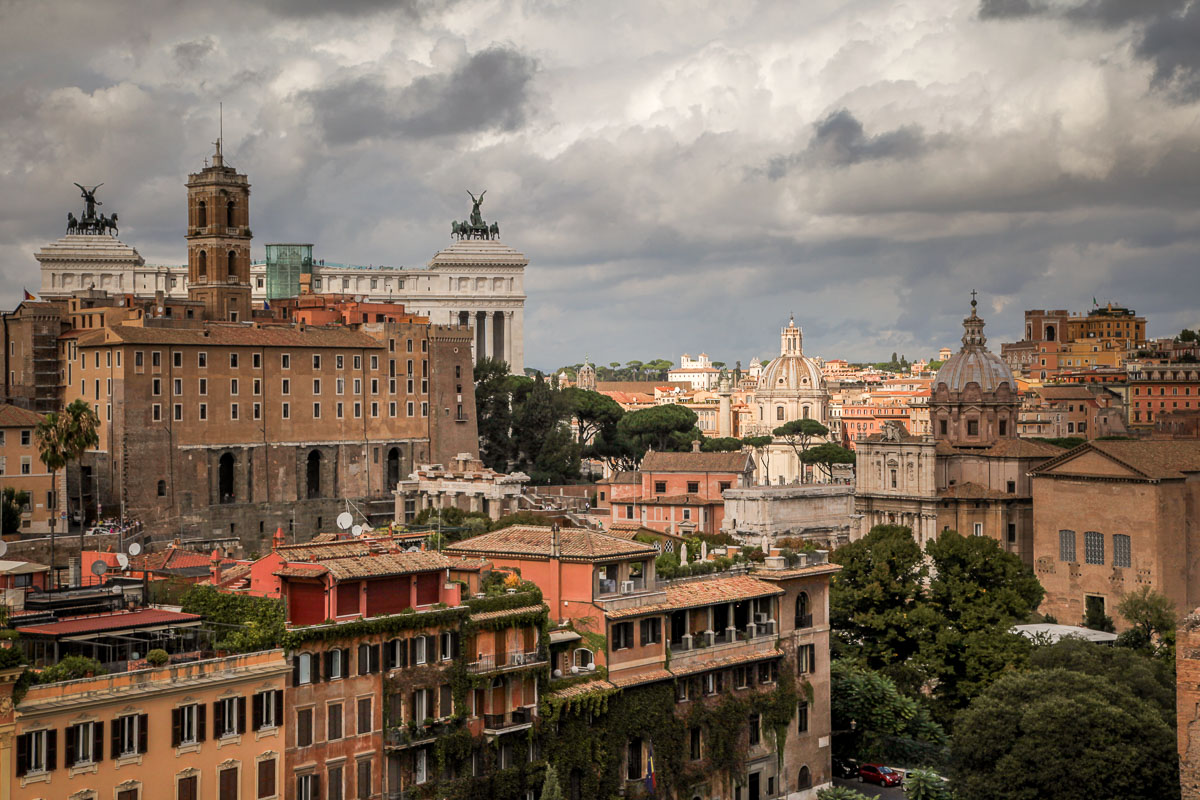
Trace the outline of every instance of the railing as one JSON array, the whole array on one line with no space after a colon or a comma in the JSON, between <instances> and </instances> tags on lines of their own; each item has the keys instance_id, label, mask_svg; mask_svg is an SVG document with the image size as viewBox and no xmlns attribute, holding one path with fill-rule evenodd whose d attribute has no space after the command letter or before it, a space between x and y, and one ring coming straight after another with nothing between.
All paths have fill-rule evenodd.
<instances>
[{"instance_id":1,"label":"railing","mask_svg":"<svg viewBox=\"0 0 1200 800\"><path fill-rule=\"evenodd\" d=\"M682 647L682 643L670 643L670 648L672 668L678 668L720 657L724 654L739 653L766 653L776 649L775 637L763 634L749 639L742 639L732 642L702 646Z\"/></svg>"},{"instance_id":2,"label":"railing","mask_svg":"<svg viewBox=\"0 0 1200 800\"><path fill-rule=\"evenodd\" d=\"M529 708L522 707L511 710L506 714L483 714L485 730L501 730L532 723L532 713Z\"/></svg>"},{"instance_id":3,"label":"railing","mask_svg":"<svg viewBox=\"0 0 1200 800\"><path fill-rule=\"evenodd\" d=\"M811 628L813 624L813 616L810 612L809 614L800 615L796 620L795 625L796 629L802 629Z\"/></svg>"},{"instance_id":4,"label":"railing","mask_svg":"<svg viewBox=\"0 0 1200 800\"><path fill-rule=\"evenodd\" d=\"M473 673L481 673L501 669L537 664L546 660L536 651L529 651L515 650L498 656L491 654L481 655L476 662L467 665L467 670Z\"/></svg>"}]
</instances>

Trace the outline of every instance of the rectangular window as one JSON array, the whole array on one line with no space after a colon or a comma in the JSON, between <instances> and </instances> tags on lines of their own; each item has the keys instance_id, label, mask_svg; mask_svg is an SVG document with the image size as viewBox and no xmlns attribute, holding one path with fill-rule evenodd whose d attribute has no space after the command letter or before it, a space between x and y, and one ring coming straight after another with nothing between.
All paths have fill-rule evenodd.
<instances>
[{"instance_id":1,"label":"rectangular window","mask_svg":"<svg viewBox=\"0 0 1200 800\"><path fill-rule=\"evenodd\" d=\"M371 758L365 758L358 763L359 775L358 786L354 787L358 790L358 796L359 800L371 800Z\"/></svg>"},{"instance_id":2,"label":"rectangular window","mask_svg":"<svg viewBox=\"0 0 1200 800\"><path fill-rule=\"evenodd\" d=\"M161 404L152 404L152 421L161 421Z\"/></svg>"},{"instance_id":3,"label":"rectangular window","mask_svg":"<svg viewBox=\"0 0 1200 800\"><path fill-rule=\"evenodd\" d=\"M313 403L313 419L319 419L321 415L321 405L318 401L317 403Z\"/></svg>"},{"instance_id":4,"label":"rectangular window","mask_svg":"<svg viewBox=\"0 0 1200 800\"><path fill-rule=\"evenodd\" d=\"M66 751L65 766L70 767L94 763L102 759L97 746L101 740L103 723L84 722L66 728Z\"/></svg>"},{"instance_id":5,"label":"rectangular window","mask_svg":"<svg viewBox=\"0 0 1200 800\"><path fill-rule=\"evenodd\" d=\"M1090 564L1103 565L1105 562L1104 543L1104 537L1102 533L1091 531L1085 532L1085 555L1086 563Z\"/></svg>"},{"instance_id":6,"label":"rectangular window","mask_svg":"<svg viewBox=\"0 0 1200 800\"><path fill-rule=\"evenodd\" d=\"M414 752L414 783L419 784L425 783L428 779L428 769L427 758L428 754L426 749L422 749Z\"/></svg>"},{"instance_id":7,"label":"rectangular window","mask_svg":"<svg viewBox=\"0 0 1200 800\"><path fill-rule=\"evenodd\" d=\"M290 379L282 379L281 386L283 395L290 395Z\"/></svg>"},{"instance_id":8,"label":"rectangular window","mask_svg":"<svg viewBox=\"0 0 1200 800\"><path fill-rule=\"evenodd\" d=\"M283 419L290 419L290 404L286 402L282 404L281 411Z\"/></svg>"},{"instance_id":9,"label":"rectangular window","mask_svg":"<svg viewBox=\"0 0 1200 800\"><path fill-rule=\"evenodd\" d=\"M626 622L613 625L613 650L627 649L633 646L633 626L632 622Z\"/></svg>"},{"instance_id":10,"label":"rectangular window","mask_svg":"<svg viewBox=\"0 0 1200 800\"><path fill-rule=\"evenodd\" d=\"M353 355L353 370L357 371L361 369L362 364L361 355Z\"/></svg>"},{"instance_id":11,"label":"rectangular window","mask_svg":"<svg viewBox=\"0 0 1200 800\"><path fill-rule=\"evenodd\" d=\"M207 420L207 404L201 403L198 407L198 418L202 421Z\"/></svg>"},{"instance_id":12,"label":"rectangular window","mask_svg":"<svg viewBox=\"0 0 1200 800\"><path fill-rule=\"evenodd\" d=\"M328 786L328 800L344 800L344 767L340 764L328 768L327 776Z\"/></svg>"},{"instance_id":13,"label":"rectangular window","mask_svg":"<svg viewBox=\"0 0 1200 800\"><path fill-rule=\"evenodd\" d=\"M144 355L142 351L135 351L134 356L135 354L135 368L142 368L144 365Z\"/></svg>"},{"instance_id":14,"label":"rectangular window","mask_svg":"<svg viewBox=\"0 0 1200 800\"><path fill-rule=\"evenodd\" d=\"M229 353L229 362L230 368L234 369L238 368L239 364L238 357L239 359L238 353Z\"/></svg>"},{"instance_id":15,"label":"rectangular window","mask_svg":"<svg viewBox=\"0 0 1200 800\"><path fill-rule=\"evenodd\" d=\"M357 419L362 417L362 404L359 402L355 402L353 405L353 409L354 413L353 416Z\"/></svg>"},{"instance_id":16,"label":"rectangular window","mask_svg":"<svg viewBox=\"0 0 1200 800\"><path fill-rule=\"evenodd\" d=\"M238 800L238 767L228 767L219 770L218 775L218 796L219 800Z\"/></svg>"},{"instance_id":17,"label":"rectangular window","mask_svg":"<svg viewBox=\"0 0 1200 800\"><path fill-rule=\"evenodd\" d=\"M1068 530L1059 530L1059 539L1060 561L1065 562L1076 562L1076 536L1074 531Z\"/></svg>"},{"instance_id":18,"label":"rectangular window","mask_svg":"<svg viewBox=\"0 0 1200 800\"><path fill-rule=\"evenodd\" d=\"M378 371L378 356L372 355L370 358L370 367L372 371Z\"/></svg>"},{"instance_id":19,"label":"rectangular window","mask_svg":"<svg viewBox=\"0 0 1200 800\"><path fill-rule=\"evenodd\" d=\"M655 487L655 493L662 494L666 492L666 481L656 481L654 485Z\"/></svg>"},{"instance_id":20,"label":"rectangular window","mask_svg":"<svg viewBox=\"0 0 1200 800\"><path fill-rule=\"evenodd\" d=\"M809 703L805 700L801 700L798 705L797 713L798 727L798 733L804 733L809 730Z\"/></svg>"},{"instance_id":21,"label":"rectangular window","mask_svg":"<svg viewBox=\"0 0 1200 800\"><path fill-rule=\"evenodd\" d=\"M335 358L335 365L337 370L344 370L344 355L338 354Z\"/></svg>"},{"instance_id":22,"label":"rectangular window","mask_svg":"<svg viewBox=\"0 0 1200 800\"><path fill-rule=\"evenodd\" d=\"M372 698L366 697L358 699L357 706L357 730L358 734L370 733L373 729Z\"/></svg>"},{"instance_id":23,"label":"rectangular window","mask_svg":"<svg viewBox=\"0 0 1200 800\"><path fill-rule=\"evenodd\" d=\"M178 378L173 380L173 384L174 394L177 396L182 396L183 392L183 386L182 379Z\"/></svg>"},{"instance_id":24,"label":"rectangular window","mask_svg":"<svg viewBox=\"0 0 1200 800\"><path fill-rule=\"evenodd\" d=\"M256 693L252 698L253 706L253 730L274 728L279 726L282 715L282 700L283 694L281 690L274 690Z\"/></svg>"},{"instance_id":25,"label":"rectangular window","mask_svg":"<svg viewBox=\"0 0 1200 800\"><path fill-rule=\"evenodd\" d=\"M252 356L252 368L257 369L261 369L261 354L255 352Z\"/></svg>"},{"instance_id":26,"label":"rectangular window","mask_svg":"<svg viewBox=\"0 0 1200 800\"><path fill-rule=\"evenodd\" d=\"M155 377L152 381L152 396L161 396L161 379Z\"/></svg>"},{"instance_id":27,"label":"rectangular window","mask_svg":"<svg viewBox=\"0 0 1200 800\"><path fill-rule=\"evenodd\" d=\"M297 745L303 747L311 745L313 740L313 709L303 709L297 711Z\"/></svg>"},{"instance_id":28,"label":"rectangular window","mask_svg":"<svg viewBox=\"0 0 1200 800\"><path fill-rule=\"evenodd\" d=\"M244 707L244 698L238 697L229 697L214 701L214 737L219 738L234 736L244 731L244 725L241 718Z\"/></svg>"},{"instance_id":29,"label":"rectangular window","mask_svg":"<svg viewBox=\"0 0 1200 800\"><path fill-rule=\"evenodd\" d=\"M192 704L180 707L174 710L173 729L173 746L178 746L182 744L191 744L201 741L202 729L200 723L200 705Z\"/></svg>"},{"instance_id":30,"label":"rectangular window","mask_svg":"<svg viewBox=\"0 0 1200 800\"><path fill-rule=\"evenodd\" d=\"M975 522L973 525L973 535L978 536L983 536L983 524L979 522Z\"/></svg>"},{"instance_id":31,"label":"rectangular window","mask_svg":"<svg viewBox=\"0 0 1200 800\"><path fill-rule=\"evenodd\" d=\"M320 800L319 789L319 779L313 774L297 775L297 800Z\"/></svg>"},{"instance_id":32,"label":"rectangular window","mask_svg":"<svg viewBox=\"0 0 1200 800\"><path fill-rule=\"evenodd\" d=\"M758 745L761 740L761 733L760 716L757 714L753 714L748 717L749 744L752 746Z\"/></svg>"},{"instance_id":33,"label":"rectangular window","mask_svg":"<svg viewBox=\"0 0 1200 800\"><path fill-rule=\"evenodd\" d=\"M290 354L281 354L281 369L290 369Z\"/></svg>"},{"instance_id":34,"label":"rectangular window","mask_svg":"<svg viewBox=\"0 0 1200 800\"><path fill-rule=\"evenodd\" d=\"M694 761L699 760L702 756L702 739L700 727L692 727L690 730L690 742L689 753L690 759Z\"/></svg>"},{"instance_id":35,"label":"rectangular window","mask_svg":"<svg viewBox=\"0 0 1200 800\"><path fill-rule=\"evenodd\" d=\"M978 420L967 420L967 436L977 436L979 433L979 424Z\"/></svg>"},{"instance_id":36,"label":"rectangular window","mask_svg":"<svg viewBox=\"0 0 1200 800\"><path fill-rule=\"evenodd\" d=\"M1113 534L1113 565L1116 567L1131 567L1131 540L1130 536L1121 534Z\"/></svg>"},{"instance_id":37,"label":"rectangular window","mask_svg":"<svg viewBox=\"0 0 1200 800\"><path fill-rule=\"evenodd\" d=\"M195 775L191 775L177 779L177 800L199 800L198 789L198 777Z\"/></svg>"},{"instance_id":38,"label":"rectangular window","mask_svg":"<svg viewBox=\"0 0 1200 800\"><path fill-rule=\"evenodd\" d=\"M661 642L661 618L654 618L640 620L640 635L641 645L644 646Z\"/></svg>"},{"instance_id":39,"label":"rectangular window","mask_svg":"<svg viewBox=\"0 0 1200 800\"><path fill-rule=\"evenodd\" d=\"M321 367L321 356L318 354L314 354L312 357L312 364L313 370L319 370Z\"/></svg>"},{"instance_id":40,"label":"rectangular window","mask_svg":"<svg viewBox=\"0 0 1200 800\"><path fill-rule=\"evenodd\" d=\"M341 420L344 416L344 406L342 402L338 402L336 405L336 418Z\"/></svg>"},{"instance_id":41,"label":"rectangular window","mask_svg":"<svg viewBox=\"0 0 1200 800\"><path fill-rule=\"evenodd\" d=\"M207 396L207 378L200 378L198 381L198 391L201 396Z\"/></svg>"},{"instance_id":42,"label":"rectangular window","mask_svg":"<svg viewBox=\"0 0 1200 800\"><path fill-rule=\"evenodd\" d=\"M175 368L182 368L182 351L172 351L172 363Z\"/></svg>"},{"instance_id":43,"label":"rectangular window","mask_svg":"<svg viewBox=\"0 0 1200 800\"><path fill-rule=\"evenodd\" d=\"M695 494L699 492L699 482L689 481L687 484L687 493L691 494Z\"/></svg>"},{"instance_id":44,"label":"rectangular window","mask_svg":"<svg viewBox=\"0 0 1200 800\"><path fill-rule=\"evenodd\" d=\"M182 421L182 414L183 406L180 404L175 404L173 411L174 421Z\"/></svg>"},{"instance_id":45,"label":"rectangular window","mask_svg":"<svg viewBox=\"0 0 1200 800\"><path fill-rule=\"evenodd\" d=\"M146 715L134 715L119 716L115 721L116 725L116 733L114 737L116 748L116 755L121 756L140 754L145 753L147 744Z\"/></svg>"},{"instance_id":46,"label":"rectangular window","mask_svg":"<svg viewBox=\"0 0 1200 800\"><path fill-rule=\"evenodd\" d=\"M261 418L261 403L253 403L253 419L257 420Z\"/></svg>"},{"instance_id":47,"label":"rectangular window","mask_svg":"<svg viewBox=\"0 0 1200 800\"><path fill-rule=\"evenodd\" d=\"M198 353L197 366L201 368L207 368L207 353L202 351Z\"/></svg>"},{"instance_id":48,"label":"rectangular window","mask_svg":"<svg viewBox=\"0 0 1200 800\"><path fill-rule=\"evenodd\" d=\"M798 673L805 674L815 671L816 662L815 645L811 644L802 645L797 648L797 657Z\"/></svg>"},{"instance_id":49,"label":"rectangular window","mask_svg":"<svg viewBox=\"0 0 1200 800\"><path fill-rule=\"evenodd\" d=\"M343 723L344 717L343 708L340 703L334 703L327 706L327 739L331 741L340 740L343 736Z\"/></svg>"},{"instance_id":50,"label":"rectangular window","mask_svg":"<svg viewBox=\"0 0 1200 800\"><path fill-rule=\"evenodd\" d=\"M313 389L312 391L314 395L319 395L321 392L321 384L320 379L313 379Z\"/></svg>"}]
</instances>

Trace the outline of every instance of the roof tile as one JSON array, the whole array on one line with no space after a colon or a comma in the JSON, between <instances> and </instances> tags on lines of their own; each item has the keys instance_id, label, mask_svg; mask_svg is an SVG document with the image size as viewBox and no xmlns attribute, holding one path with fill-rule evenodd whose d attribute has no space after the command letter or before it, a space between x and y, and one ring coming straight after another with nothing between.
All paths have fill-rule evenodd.
<instances>
[{"instance_id":1,"label":"roof tile","mask_svg":"<svg viewBox=\"0 0 1200 800\"><path fill-rule=\"evenodd\" d=\"M476 554L485 556L522 556L542 558L550 558L553 533L550 527L517 525L481 535L446 546L446 552L457 554ZM588 561L622 556L657 555L657 550L651 546L580 528L563 528L558 532L560 557L565 560L581 560Z\"/></svg>"}]
</instances>

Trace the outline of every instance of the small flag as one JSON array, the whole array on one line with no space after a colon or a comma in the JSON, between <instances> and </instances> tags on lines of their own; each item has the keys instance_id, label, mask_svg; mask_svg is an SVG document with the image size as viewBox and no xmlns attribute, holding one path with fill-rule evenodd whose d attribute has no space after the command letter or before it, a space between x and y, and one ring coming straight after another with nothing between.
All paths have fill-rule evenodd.
<instances>
[{"instance_id":1,"label":"small flag","mask_svg":"<svg viewBox=\"0 0 1200 800\"><path fill-rule=\"evenodd\" d=\"M1095 296L1093 298L1093 304L1094 306L1098 306L1098 303Z\"/></svg>"},{"instance_id":2,"label":"small flag","mask_svg":"<svg viewBox=\"0 0 1200 800\"><path fill-rule=\"evenodd\" d=\"M35 295L31 293L26 289L24 289L24 300L28 301L32 301L37 299Z\"/></svg>"},{"instance_id":3,"label":"small flag","mask_svg":"<svg viewBox=\"0 0 1200 800\"><path fill-rule=\"evenodd\" d=\"M648 741L647 769L645 779L645 783L646 791L654 796L656 788L656 778L655 776L653 746L652 741Z\"/></svg>"},{"instance_id":4,"label":"small flag","mask_svg":"<svg viewBox=\"0 0 1200 800\"><path fill-rule=\"evenodd\" d=\"M270 310L270 306L268 301L265 300L263 301L264 305L264 310Z\"/></svg>"}]
</instances>

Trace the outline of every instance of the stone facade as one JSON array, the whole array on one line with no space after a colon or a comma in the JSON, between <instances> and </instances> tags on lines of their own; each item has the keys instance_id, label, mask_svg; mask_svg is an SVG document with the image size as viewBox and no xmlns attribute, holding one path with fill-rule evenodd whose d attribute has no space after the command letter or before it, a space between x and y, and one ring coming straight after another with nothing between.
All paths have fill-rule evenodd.
<instances>
[{"instance_id":1,"label":"stone facade","mask_svg":"<svg viewBox=\"0 0 1200 800\"><path fill-rule=\"evenodd\" d=\"M421 511L429 508L450 508L487 513L493 520L518 511L521 494L529 477L522 473L502 474L484 466L480 460L466 451L454 457L445 468L440 464L422 464L395 487L395 520L400 523L411 523Z\"/></svg>"},{"instance_id":2,"label":"stone facade","mask_svg":"<svg viewBox=\"0 0 1200 800\"><path fill-rule=\"evenodd\" d=\"M781 537L792 537L815 541L832 549L858 537L858 519L855 512L855 490L851 485L794 485L729 489L724 492L725 510L722 532L736 536L750 544L757 544L765 535L771 542Z\"/></svg>"},{"instance_id":3,"label":"stone facade","mask_svg":"<svg viewBox=\"0 0 1200 800\"><path fill-rule=\"evenodd\" d=\"M1183 440L1169 441L1092 441L1033 470L1035 571L1046 592L1041 610L1070 625L1079 622L1090 603L1113 618L1119 630L1127 625L1115 608L1125 593L1147 586L1169 598L1181 613L1200 604L1200 569L1192 555L1200 538L1200 442Z\"/></svg>"},{"instance_id":4,"label":"stone facade","mask_svg":"<svg viewBox=\"0 0 1200 800\"><path fill-rule=\"evenodd\" d=\"M864 535L877 525L903 525L911 529L917 542L923 547L938 535L938 486L936 478L937 447L932 437L910 435L901 425L891 424L880 434L874 435L859 443L856 450L856 510L862 517L859 535Z\"/></svg>"},{"instance_id":5,"label":"stone facade","mask_svg":"<svg viewBox=\"0 0 1200 800\"><path fill-rule=\"evenodd\" d=\"M58 338L66 329L63 303L55 302L24 301L13 310L0 316L0 401L44 414L58 410L61 406L61 390L58 379Z\"/></svg>"},{"instance_id":6,"label":"stone facade","mask_svg":"<svg viewBox=\"0 0 1200 800\"><path fill-rule=\"evenodd\" d=\"M1200 610L1189 615L1178 629L1176 643L1177 733L1180 770L1181 800L1200 800Z\"/></svg>"}]
</instances>

